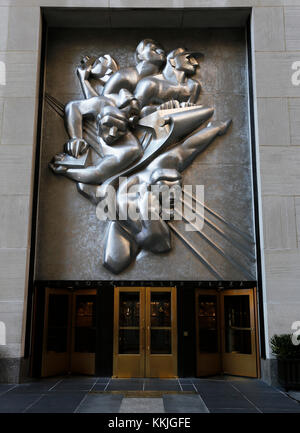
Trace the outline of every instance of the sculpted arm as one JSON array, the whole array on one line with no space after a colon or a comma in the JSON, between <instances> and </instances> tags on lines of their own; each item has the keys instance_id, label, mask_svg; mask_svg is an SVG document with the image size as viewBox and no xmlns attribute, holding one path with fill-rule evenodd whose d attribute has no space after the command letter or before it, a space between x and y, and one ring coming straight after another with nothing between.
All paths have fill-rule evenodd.
<instances>
[{"instance_id":1,"label":"sculpted arm","mask_svg":"<svg viewBox=\"0 0 300 433\"><path fill-rule=\"evenodd\" d=\"M179 159L179 164L178 169L181 173L200 153L204 151L207 147L217 136L225 134L231 123L231 120L224 122L214 122L210 123L207 127L195 133L189 137L181 143L176 146L168 153L176 153Z\"/></svg>"},{"instance_id":2,"label":"sculpted arm","mask_svg":"<svg viewBox=\"0 0 300 433\"><path fill-rule=\"evenodd\" d=\"M92 66L91 65L87 67L85 67L81 66L77 68L77 75L79 79L84 96L87 99L97 96L99 96L95 89L94 89L89 81L89 79L91 71Z\"/></svg>"},{"instance_id":3,"label":"sculpted arm","mask_svg":"<svg viewBox=\"0 0 300 433\"><path fill-rule=\"evenodd\" d=\"M93 115L95 116L100 113L102 108L106 105L110 105L108 101L104 101L103 98L99 97L94 97L87 100L76 101L72 101L66 105L65 110L65 126L70 138L83 138L83 133L82 126L83 116L88 115Z\"/></svg>"},{"instance_id":4,"label":"sculpted arm","mask_svg":"<svg viewBox=\"0 0 300 433\"><path fill-rule=\"evenodd\" d=\"M135 98L139 101L140 107L143 108L150 105L152 101L156 96L157 92L157 86L155 82L150 79L145 78L147 79L142 79L138 84L135 90L134 94Z\"/></svg>"},{"instance_id":5,"label":"sculpted arm","mask_svg":"<svg viewBox=\"0 0 300 433\"><path fill-rule=\"evenodd\" d=\"M124 68L114 73L109 79L104 86L102 95L109 97L112 95L118 95L121 89L125 89L132 93L136 86L139 78L137 72L135 68Z\"/></svg>"},{"instance_id":6,"label":"sculpted arm","mask_svg":"<svg viewBox=\"0 0 300 433\"><path fill-rule=\"evenodd\" d=\"M70 140L66 143L65 147L65 151L72 156L77 157L81 154L85 152L88 147L88 143L83 139L83 117L86 115L93 115L96 117L101 111L101 110L105 105L110 104L110 101L103 98L98 96L90 99L78 101L73 101L67 104L65 108L65 126L69 136ZM102 101L104 99L107 101Z\"/></svg>"},{"instance_id":7,"label":"sculpted arm","mask_svg":"<svg viewBox=\"0 0 300 433\"><path fill-rule=\"evenodd\" d=\"M194 85L192 87L191 95L188 101L189 103L196 104L198 100L200 94L201 88L201 86L199 82L192 80L190 80L194 82Z\"/></svg>"},{"instance_id":8,"label":"sculpted arm","mask_svg":"<svg viewBox=\"0 0 300 433\"><path fill-rule=\"evenodd\" d=\"M117 141L117 143L111 146L103 144L103 152L105 156L95 165L84 168L71 168L59 172L61 174L75 181L86 184L99 185L111 176L124 169L139 157L142 153L142 149L139 142L134 135L129 132Z\"/></svg>"}]
</instances>

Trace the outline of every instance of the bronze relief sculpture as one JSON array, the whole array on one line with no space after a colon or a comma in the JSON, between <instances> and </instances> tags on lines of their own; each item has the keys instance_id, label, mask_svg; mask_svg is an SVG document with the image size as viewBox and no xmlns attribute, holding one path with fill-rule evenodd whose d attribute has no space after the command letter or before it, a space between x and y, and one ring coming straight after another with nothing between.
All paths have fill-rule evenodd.
<instances>
[{"instance_id":1,"label":"bronze relief sculpture","mask_svg":"<svg viewBox=\"0 0 300 433\"><path fill-rule=\"evenodd\" d=\"M168 197L171 210L168 218L163 217L164 210L161 200L156 196L155 187L168 188L174 191L182 186L182 173L205 148L218 136L226 134L232 120L221 122L209 122L214 112L213 108L197 104L202 87L194 77L199 64L196 58L202 54L190 52L184 48L177 48L166 56L162 46L150 39L145 39L138 44L135 55L136 67L119 68L116 61L108 54L97 59L85 57L76 71L83 93L84 99L70 102L63 108L65 124L69 139L64 148L64 152L55 156L49 164L52 171L74 181L79 192L103 211L109 191L115 190L115 217L108 217L103 263L106 268L117 275L134 262L139 251L146 250L156 253L168 252L172 248L170 229L176 232L173 221L174 215L172 192ZM54 98L49 97L50 103L55 104Z\"/></svg>"}]
</instances>

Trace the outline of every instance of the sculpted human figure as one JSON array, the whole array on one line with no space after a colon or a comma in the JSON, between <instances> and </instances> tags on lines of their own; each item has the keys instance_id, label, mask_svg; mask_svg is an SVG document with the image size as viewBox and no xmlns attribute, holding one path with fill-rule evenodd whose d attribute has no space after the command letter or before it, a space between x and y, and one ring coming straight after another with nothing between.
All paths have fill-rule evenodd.
<instances>
[{"instance_id":1,"label":"sculpted human figure","mask_svg":"<svg viewBox=\"0 0 300 433\"><path fill-rule=\"evenodd\" d=\"M103 95L111 97L110 96L118 93L123 88L133 93L139 81L147 76L152 76L158 74L165 63L166 59L163 48L156 42L151 39L143 39L138 45L136 49L135 56L136 66L134 67L123 68L116 72L106 83L103 90Z\"/></svg>"},{"instance_id":2,"label":"sculpted human figure","mask_svg":"<svg viewBox=\"0 0 300 433\"><path fill-rule=\"evenodd\" d=\"M152 209L152 217L154 213L158 217L150 220L147 216L149 202L154 203L149 186L153 185L182 186L182 173L203 150L218 136L225 134L231 122L213 122L203 129L195 133L155 158L149 165L142 170L133 173L121 183L117 191L117 208L120 213L130 215L124 220L112 221L108 229L104 255L104 266L114 273L118 273L125 269L135 258L140 249L145 249L155 253L168 252L171 248L170 231L166 222L160 217L162 209L157 201L157 209ZM213 113L213 109L199 108L199 123L209 119ZM138 208L139 216L136 220L129 217L134 214ZM132 187L134 192L130 194Z\"/></svg>"},{"instance_id":3,"label":"sculpted human figure","mask_svg":"<svg viewBox=\"0 0 300 433\"><path fill-rule=\"evenodd\" d=\"M76 70L81 86L84 96L87 99L98 96L102 94L104 85L109 79L119 68L118 64L110 55L106 54L98 58L94 58L87 56L82 59L80 66ZM94 85L90 82L92 78Z\"/></svg>"},{"instance_id":4,"label":"sculpted human figure","mask_svg":"<svg viewBox=\"0 0 300 433\"><path fill-rule=\"evenodd\" d=\"M84 168L68 168L59 164L59 156L49 165L55 173L63 175L77 182L92 185L99 185L112 175L124 169L142 155L142 148L139 141L128 128L128 120L125 115L117 108L112 105L106 104L101 97L96 97L94 102L93 108L96 119L99 132L99 149L102 156L99 160L96 165L91 165ZM82 127L80 121L76 121L68 132L75 137L67 143L67 151L76 155L81 154L86 151L88 145L86 141L82 139ZM72 103L72 104L66 112L71 116L77 115L79 119L82 115L82 105ZM84 100L85 103L92 100ZM91 114L90 108L87 114ZM71 147L75 143L74 149ZM70 115L69 110L73 112Z\"/></svg>"},{"instance_id":5,"label":"sculpted human figure","mask_svg":"<svg viewBox=\"0 0 300 433\"><path fill-rule=\"evenodd\" d=\"M135 96L138 100L142 109L142 117L156 110L163 103L169 102L169 105L160 108L176 108L180 106L180 103L187 103L181 106L191 105L197 103L201 88L200 83L190 77L194 75L199 65L191 53L183 48L179 48L168 53L166 64L161 74L155 76L147 77L138 82L135 92Z\"/></svg>"},{"instance_id":6,"label":"sculpted human figure","mask_svg":"<svg viewBox=\"0 0 300 433\"><path fill-rule=\"evenodd\" d=\"M166 58L163 48L157 43L151 39L144 39L138 45L136 49L135 56L136 66L119 69L117 62L109 55L105 55L94 62L88 57L84 58L77 72L85 98L90 98L96 96L103 95L113 99L117 104L116 100L121 89L125 89L133 93L139 81L146 76L158 74L165 63ZM90 80L91 78L99 82L93 86Z\"/></svg>"},{"instance_id":7,"label":"sculpted human figure","mask_svg":"<svg viewBox=\"0 0 300 433\"><path fill-rule=\"evenodd\" d=\"M163 49L156 43L148 38L139 43L136 50L136 67L118 69L118 65L112 57L108 55L95 59L85 58L77 71L85 98L84 100L72 101L65 106L65 126L70 138L65 146L65 153L56 155L49 165L53 172L64 176L76 182L78 191L96 205L104 207L108 189L112 186L116 191L116 202L117 218L111 217L106 234L103 265L115 274L121 272L134 261L139 251L143 249L156 253L168 252L171 248L171 239L168 224L162 217L162 202L153 199L152 186L182 186L182 173L203 150L219 135L225 134L231 122L212 122L203 127L203 123L208 121L215 110L197 104L201 88L200 83L193 78L199 65L192 53L183 48L178 48L170 52L166 61ZM148 218L149 202L152 215L157 216L153 219ZM124 219L118 217L125 213L129 216Z\"/></svg>"},{"instance_id":8,"label":"sculpted human figure","mask_svg":"<svg viewBox=\"0 0 300 433\"><path fill-rule=\"evenodd\" d=\"M115 107L114 113L120 112L120 115L124 115L129 123L133 125L137 122L140 111L139 105L136 99L128 92L122 89L118 98L118 106L116 107L114 102L110 99L103 96L99 96L83 100L70 101L65 108L65 115L64 117L66 130L70 138L65 147L66 152L75 157L76 157L85 152L88 147L88 143L83 139L83 126L86 119L96 121L98 116L100 116L105 107Z\"/></svg>"}]
</instances>

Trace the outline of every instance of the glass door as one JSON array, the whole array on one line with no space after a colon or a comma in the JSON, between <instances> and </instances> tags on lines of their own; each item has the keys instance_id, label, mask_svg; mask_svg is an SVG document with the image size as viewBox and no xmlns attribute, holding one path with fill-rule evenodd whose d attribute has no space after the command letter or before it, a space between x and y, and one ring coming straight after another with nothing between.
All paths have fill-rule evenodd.
<instances>
[{"instance_id":1,"label":"glass door","mask_svg":"<svg viewBox=\"0 0 300 433\"><path fill-rule=\"evenodd\" d=\"M177 371L176 296L176 288L124 287L115 287L114 327L114 360L113 365L114 377L176 377Z\"/></svg>"},{"instance_id":2,"label":"glass door","mask_svg":"<svg viewBox=\"0 0 300 433\"><path fill-rule=\"evenodd\" d=\"M219 330L220 316L219 296L217 292L213 290L200 290L196 292L196 336L197 364L197 376L207 376L220 373L221 369L221 363L220 334Z\"/></svg>"},{"instance_id":3,"label":"glass door","mask_svg":"<svg viewBox=\"0 0 300 433\"><path fill-rule=\"evenodd\" d=\"M148 287L146 297L146 377L160 377L165 378L172 377L176 377L177 373L177 338L176 303L176 288L172 287L160 288L154 288Z\"/></svg>"},{"instance_id":4,"label":"glass door","mask_svg":"<svg viewBox=\"0 0 300 433\"><path fill-rule=\"evenodd\" d=\"M222 326L222 357L223 371L228 374L252 377L257 377L256 331L255 333L256 325L253 290L234 290L225 292L221 294Z\"/></svg>"},{"instance_id":5,"label":"glass door","mask_svg":"<svg viewBox=\"0 0 300 433\"><path fill-rule=\"evenodd\" d=\"M113 372L114 377L144 377L145 336L145 324L144 311L145 297L144 288L122 287L115 287L114 320L114 349Z\"/></svg>"},{"instance_id":6,"label":"glass door","mask_svg":"<svg viewBox=\"0 0 300 433\"><path fill-rule=\"evenodd\" d=\"M56 289L47 288L45 296L45 312L42 365L42 377L71 373L87 374L91 375L95 374L96 320L96 290L78 290L73 292L72 290Z\"/></svg>"},{"instance_id":7,"label":"glass door","mask_svg":"<svg viewBox=\"0 0 300 433\"><path fill-rule=\"evenodd\" d=\"M70 313L71 309L71 293L66 290L58 290L47 288L46 291L44 328L43 349L42 368L42 376L50 376L67 373L69 372L69 366L70 356L69 354L71 341L70 340L70 323L71 317Z\"/></svg>"},{"instance_id":8,"label":"glass door","mask_svg":"<svg viewBox=\"0 0 300 433\"><path fill-rule=\"evenodd\" d=\"M223 373L233 375L253 377L258 377L259 366L257 358L256 310L255 289L225 290L220 292L213 290L208 290L198 289L196 292L196 340L197 362L197 376L206 376Z\"/></svg>"},{"instance_id":9,"label":"glass door","mask_svg":"<svg viewBox=\"0 0 300 433\"><path fill-rule=\"evenodd\" d=\"M93 375L95 371L96 332L96 290L83 290L81 291L76 291L73 295L72 327L71 352L71 371L74 373Z\"/></svg>"}]
</instances>

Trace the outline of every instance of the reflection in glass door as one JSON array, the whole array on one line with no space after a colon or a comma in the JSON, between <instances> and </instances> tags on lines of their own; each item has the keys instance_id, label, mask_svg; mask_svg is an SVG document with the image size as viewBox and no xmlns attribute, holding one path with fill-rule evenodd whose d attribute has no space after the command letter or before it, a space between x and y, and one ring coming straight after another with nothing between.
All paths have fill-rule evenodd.
<instances>
[{"instance_id":1,"label":"reflection in glass door","mask_svg":"<svg viewBox=\"0 0 300 433\"><path fill-rule=\"evenodd\" d=\"M137 288L115 287L114 329L114 377L174 377L177 373L177 350L176 327L176 288L157 288L141 287Z\"/></svg>"},{"instance_id":2,"label":"reflection in glass door","mask_svg":"<svg viewBox=\"0 0 300 433\"><path fill-rule=\"evenodd\" d=\"M47 288L46 293L43 348L42 369L42 377L68 373L94 374L95 370L96 321L96 290L80 290L73 292L69 290Z\"/></svg>"}]
</instances>

